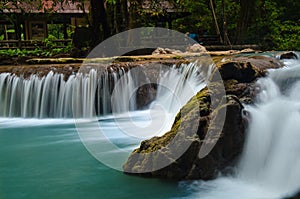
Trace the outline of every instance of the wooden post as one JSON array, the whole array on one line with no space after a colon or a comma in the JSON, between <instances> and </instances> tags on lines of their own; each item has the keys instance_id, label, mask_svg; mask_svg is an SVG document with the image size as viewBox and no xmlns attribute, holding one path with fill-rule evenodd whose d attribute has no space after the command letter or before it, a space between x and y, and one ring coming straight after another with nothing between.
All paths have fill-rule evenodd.
<instances>
[{"instance_id":1,"label":"wooden post","mask_svg":"<svg viewBox=\"0 0 300 199\"><path fill-rule=\"evenodd\" d=\"M222 5L223 21L223 32L224 44L229 45L230 45L232 49L232 46L232 45L228 36L227 29L227 22L226 18L225 5L225 0L222 0Z\"/></svg>"},{"instance_id":2,"label":"wooden post","mask_svg":"<svg viewBox=\"0 0 300 199\"><path fill-rule=\"evenodd\" d=\"M214 21L215 22L216 32L219 37L221 43L223 43L223 41L220 31L219 27L215 13L214 6L213 7L213 2L214 1L210 0L210 6L211 8Z\"/></svg>"},{"instance_id":3,"label":"wooden post","mask_svg":"<svg viewBox=\"0 0 300 199\"><path fill-rule=\"evenodd\" d=\"M7 30L7 25L5 23L4 27L5 35L5 40L9 40ZM9 43L7 43L6 46L9 47Z\"/></svg>"},{"instance_id":4,"label":"wooden post","mask_svg":"<svg viewBox=\"0 0 300 199\"><path fill-rule=\"evenodd\" d=\"M67 40L68 39L67 28L67 24L66 20L64 20L63 25L63 30L64 40ZM68 44L68 42L64 42L64 46L67 46Z\"/></svg>"}]
</instances>

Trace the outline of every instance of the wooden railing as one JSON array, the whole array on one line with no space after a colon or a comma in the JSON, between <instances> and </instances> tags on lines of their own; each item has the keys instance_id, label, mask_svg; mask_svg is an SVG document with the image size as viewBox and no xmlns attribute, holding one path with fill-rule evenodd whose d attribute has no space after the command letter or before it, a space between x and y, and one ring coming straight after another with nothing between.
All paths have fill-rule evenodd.
<instances>
[{"instance_id":1,"label":"wooden railing","mask_svg":"<svg viewBox=\"0 0 300 199\"><path fill-rule=\"evenodd\" d=\"M28 49L43 48L47 48L46 42L45 41L37 40L0 40L0 50L7 49L18 49L16 48L24 49ZM63 48L67 46L73 40L69 39L59 39L57 40L51 40L55 45L54 44L54 48Z\"/></svg>"}]
</instances>

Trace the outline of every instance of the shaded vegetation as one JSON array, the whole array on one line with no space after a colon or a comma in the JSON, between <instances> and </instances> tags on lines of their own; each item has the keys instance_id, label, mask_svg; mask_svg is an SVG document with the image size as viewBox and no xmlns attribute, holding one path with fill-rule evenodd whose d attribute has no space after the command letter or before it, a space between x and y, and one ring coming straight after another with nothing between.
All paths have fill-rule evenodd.
<instances>
[{"instance_id":1,"label":"shaded vegetation","mask_svg":"<svg viewBox=\"0 0 300 199\"><path fill-rule=\"evenodd\" d=\"M263 46L269 50L300 50L300 2L292 0L283 1L275 0L255 0L251 1L245 0L169 0L169 7L164 7L161 0L150 1L136 0L109 0L105 1L87 0L73 0L73 2L81 2L82 4L87 1L91 3L90 13L85 13L92 35L90 39L90 47L95 46L106 38L117 33L130 29L138 27L151 26L160 26L174 29L184 33L191 32L201 35L206 34L213 35L218 34L216 24L218 24L224 42L228 36L227 44L258 44ZM10 15L9 19L15 27L16 39L22 38L20 22L22 17L15 15ZM8 1L17 4L18 0L5 0L0 3L0 10L4 9ZM51 28L52 34L59 37L58 28ZM212 10L210 4L213 5L216 16L216 23L212 15ZM184 17L173 17L181 14L179 13L189 13L189 15ZM144 5L145 2L151 3L146 9ZM59 3L64 2L61 0L54 0L55 3ZM32 3L32 1L26 0L24 2ZM38 3L43 0L37 0ZM36 5L42 5L41 3Z\"/></svg>"}]
</instances>

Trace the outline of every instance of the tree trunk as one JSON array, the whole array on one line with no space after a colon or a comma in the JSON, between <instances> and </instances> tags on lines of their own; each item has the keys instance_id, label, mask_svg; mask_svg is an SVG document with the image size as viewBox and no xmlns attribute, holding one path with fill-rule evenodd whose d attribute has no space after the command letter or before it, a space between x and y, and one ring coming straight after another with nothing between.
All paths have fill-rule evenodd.
<instances>
[{"instance_id":1,"label":"tree trunk","mask_svg":"<svg viewBox=\"0 0 300 199\"><path fill-rule=\"evenodd\" d=\"M139 15L139 10L140 10L142 5L142 1L140 0L132 0L130 1L129 14L129 19L128 24L129 29L133 29L138 27L140 26ZM128 36L128 42L127 40L128 45L135 45L139 44L140 38L138 38L138 35L133 35L129 33Z\"/></svg>"},{"instance_id":2,"label":"tree trunk","mask_svg":"<svg viewBox=\"0 0 300 199\"><path fill-rule=\"evenodd\" d=\"M217 35L218 35L220 43L223 43L223 41L220 30L217 19L215 12L214 5L212 0L210 0L210 6L212 13L212 14L214 21Z\"/></svg>"},{"instance_id":3,"label":"tree trunk","mask_svg":"<svg viewBox=\"0 0 300 199\"><path fill-rule=\"evenodd\" d=\"M91 46L92 48L96 46L100 43L101 39L100 40L101 35L100 26L100 19L101 15L99 11L101 6L100 5L100 1L98 0L92 0L90 1L91 7Z\"/></svg>"},{"instance_id":4,"label":"tree trunk","mask_svg":"<svg viewBox=\"0 0 300 199\"><path fill-rule=\"evenodd\" d=\"M104 4L104 0L90 0L91 6L91 34L92 32L91 39L91 47L95 47L96 46L103 40L109 37L110 36L110 32L107 20L106 12ZM100 28L101 25L101 30Z\"/></svg>"},{"instance_id":5,"label":"tree trunk","mask_svg":"<svg viewBox=\"0 0 300 199\"><path fill-rule=\"evenodd\" d=\"M256 0L240 0L240 18L238 23L237 34L237 38L236 40L238 44L242 44L245 42L245 38L247 30L250 27L252 19L254 15Z\"/></svg>"},{"instance_id":6,"label":"tree trunk","mask_svg":"<svg viewBox=\"0 0 300 199\"><path fill-rule=\"evenodd\" d=\"M126 0L120 0L121 6L121 15L123 20L122 27L122 31L124 31L128 29L128 16L129 18L128 9L128 1Z\"/></svg>"},{"instance_id":7,"label":"tree trunk","mask_svg":"<svg viewBox=\"0 0 300 199\"><path fill-rule=\"evenodd\" d=\"M122 19L121 8L121 4L120 0L116 0L115 4L114 15L114 19L115 33L118 33L122 31L122 27L121 29L122 23Z\"/></svg>"},{"instance_id":8,"label":"tree trunk","mask_svg":"<svg viewBox=\"0 0 300 199\"><path fill-rule=\"evenodd\" d=\"M99 0L100 2L100 8L99 12L101 16L100 17L100 21L102 26L103 36L103 40L108 38L110 35L110 30L109 26L107 22L107 17L106 10L104 4L104 0Z\"/></svg>"},{"instance_id":9,"label":"tree trunk","mask_svg":"<svg viewBox=\"0 0 300 199\"><path fill-rule=\"evenodd\" d=\"M116 32L117 33L127 30L129 28L128 25L128 9L127 0L116 0L115 9L114 17L114 21Z\"/></svg>"}]
</instances>

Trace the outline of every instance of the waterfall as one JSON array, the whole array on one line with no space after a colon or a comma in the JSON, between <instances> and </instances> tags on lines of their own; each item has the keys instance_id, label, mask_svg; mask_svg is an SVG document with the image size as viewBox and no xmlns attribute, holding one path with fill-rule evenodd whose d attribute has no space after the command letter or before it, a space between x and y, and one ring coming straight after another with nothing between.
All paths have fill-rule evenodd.
<instances>
[{"instance_id":1,"label":"waterfall","mask_svg":"<svg viewBox=\"0 0 300 199\"><path fill-rule=\"evenodd\" d=\"M46 118L90 118L96 116L133 111L137 109L137 98L136 93L142 81L147 82L148 78L141 78L141 73L136 73L133 69L128 71L123 68L118 69L111 67L100 72L93 69L86 73L79 73L72 75L66 80L63 74L58 74L51 71L46 76L40 77L34 74L27 78L20 77L9 73L0 73L0 117ZM157 79L158 89L155 104L160 104L167 111L175 115L186 102L198 91L206 85L203 83L205 75L198 63L182 64L178 67L169 67L167 71L163 70L160 71L161 76Z\"/></svg>"},{"instance_id":2,"label":"waterfall","mask_svg":"<svg viewBox=\"0 0 300 199\"><path fill-rule=\"evenodd\" d=\"M64 75L50 72L45 76L41 78L34 74L26 79L17 76L13 74L5 73L0 74L0 117L47 118L62 118L81 117L88 118L97 115L105 115L111 113L111 96L114 84L127 72L123 69L116 72L111 72L107 69L100 77L95 69L86 74L80 73L70 76L66 82L64 79ZM123 92L130 92L129 90L133 88L125 83L124 81ZM126 80L130 81L131 76L129 74ZM126 110L121 108L115 111L124 111ZM127 110L131 110L135 107L130 106ZM114 103L120 103L118 100ZM122 97L119 98L122 102Z\"/></svg>"},{"instance_id":3,"label":"waterfall","mask_svg":"<svg viewBox=\"0 0 300 199\"><path fill-rule=\"evenodd\" d=\"M232 176L220 176L216 179L209 181L204 181L200 180L189 182L181 182L180 185L193 193L188 196L183 198L205 199L280 199L294 196L300 189L300 157L299 153L300 149L300 68L300 60L284 60L286 67L279 69L270 69L267 76L258 80L257 85L259 93L254 105L249 105L244 107L250 112L250 121L246 135L245 146L239 162L236 169L236 175Z\"/></svg>"},{"instance_id":4,"label":"waterfall","mask_svg":"<svg viewBox=\"0 0 300 199\"><path fill-rule=\"evenodd\" d=\"M183 64L178 68L176 70L175 66L170 70L165 73L161 74L161 76L159 80L157 94L156 99L154 105L159 105L165 108L168 113L177 114L181 107L182 107L187 103L189 99L206 86L207 77L209 77L212 69L212 65L205 69L204 70L203 65L200 65L196 62L189 64Z\"/></svg>"},{"instance_id":5,"label":"waterfall","mask_svg":"<svg viewBox=\"0 0 300 199\"><path fill-rule=\"evenodd\" d=\"M246 181L249 181L265 188L271 190L279 196L282 197L295 192L300 189L300 157L299 153L300 149L300 87L300 60L290 60L285 62L287 67L275 70L270 70L268 77L259 80L258 85L260 89L260 93L255 106L247 107L251 114L251 123L247 135L247 140L239 167L239 178Z\"/></svg>"}]
</instances>

